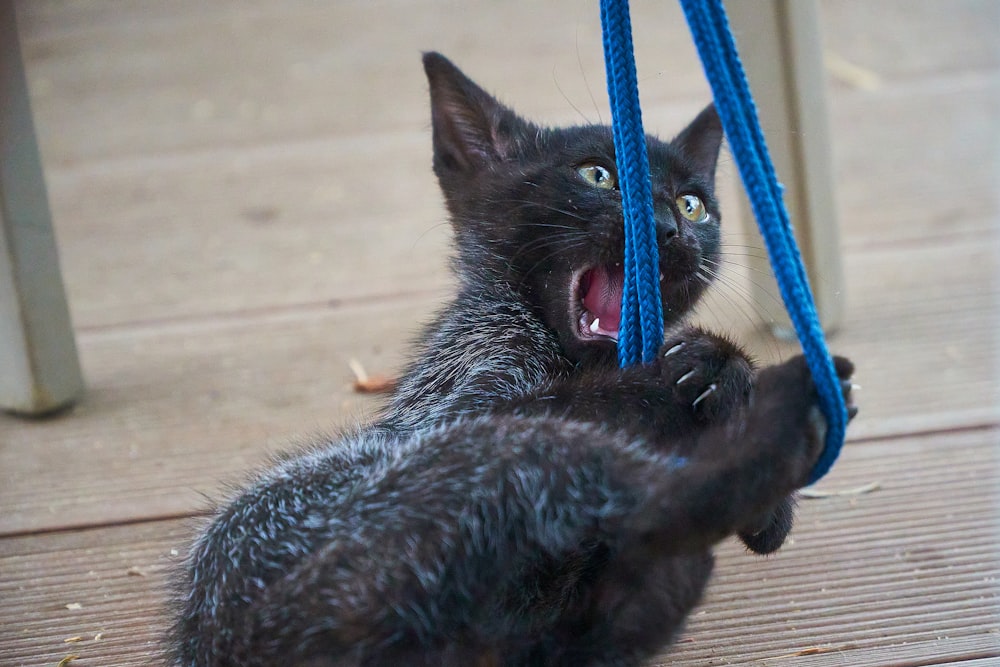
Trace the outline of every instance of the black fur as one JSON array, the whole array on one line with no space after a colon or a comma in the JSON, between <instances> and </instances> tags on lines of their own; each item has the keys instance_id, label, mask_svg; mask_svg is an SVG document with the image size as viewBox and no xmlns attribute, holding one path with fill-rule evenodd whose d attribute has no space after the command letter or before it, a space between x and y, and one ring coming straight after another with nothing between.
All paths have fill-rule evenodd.
<instances>
[{"instance_id":1,"label":"black fur","mask_svg":"<svg viewBox=\"0 0 1000 667\"><path fill-rule=\"evenodd\" d=\"M459 292L427 328L390 404L372 425L283 459L223 506L193 544L184 570L178 574L175 624L168 644L173 664L184 667L368 665L634 665L670 643L701 596L712 569L711 546L738 533L750 549L765 553L778 549L792 523L790 494L804 484L822 446L824 428L809 373L801 357L759 372L731 341L680 322L706 286L701 263L718 258L719 213L712 191L722 129L711 106L670 144L648 138L660 246L664 309L670 332L656 362L622 371L615 366L615 340L582 331L579 283L583 269L615 266L622 258L622 219L619 192L589 184L578 169L596 163L614 177L614 150L609 128L596 126L544 130L523 120L471 82L445 58L431 52L423 57L432 96L434 164L454 225ZM679 214L676 198L691 193L704 202L708 216L694 223ZM848 393L851 363L839 358L836 365Z\"/></svg>"}]
</instances>

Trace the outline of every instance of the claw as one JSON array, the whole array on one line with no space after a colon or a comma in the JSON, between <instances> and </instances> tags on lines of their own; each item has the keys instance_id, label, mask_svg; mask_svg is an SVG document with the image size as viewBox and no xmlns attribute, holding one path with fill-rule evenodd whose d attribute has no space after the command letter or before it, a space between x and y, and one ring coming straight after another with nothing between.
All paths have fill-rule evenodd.
<instances>
[{"instance_id":1,"label":"claw","mask_svg":"<svg viewBox=\"0 0 1000 667\"><path fill-rule=\"evenodd\" d=\"M713 383L700 395L696 398L692 404L692 408L696 408L700 402L706 398L711 394L717 389L717 384Z\"/></svg>"},{"instance_id":2,"label":"claw","mask_svg":"<svg viewBox=\"0 0 1000 667\"><path fill-rule=\"evenodd\" d=\"M685 343L681 342L676 344L666 351L663 355L664 358L668 357L677 352L684 347Z\"/></svg>"},{"instance_id":3,"label":"claw","mask_svg":"<svg viewBox=\"0 0 1000 667\"><path fill-rule=\"evenodd\" d=\"M675 384L679 385L686 381L692 377L696 374L696 370L692 369L683 375L677 380Z\"/></svg>"}]
</instances>

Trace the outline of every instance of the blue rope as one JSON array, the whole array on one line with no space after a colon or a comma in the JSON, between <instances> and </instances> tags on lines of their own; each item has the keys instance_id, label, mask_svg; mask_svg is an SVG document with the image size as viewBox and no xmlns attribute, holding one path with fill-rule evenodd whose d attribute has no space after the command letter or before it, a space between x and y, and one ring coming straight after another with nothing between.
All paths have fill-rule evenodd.
<instances>
[{"instance_id":1,"label":"blue rope","mask_svg":"<svg viewBox=\"0 0 1000 667\"><path fill-rule=\"evenodd\" d=\"M715 99L716 107L764 239L780 291L814 379L828 428L824 451L810 475L809 483L813 483L829 472L843 445L848 417L839 382L813 302L809 285L782 196L782 191L769 156L749 88L721 0L680 0ZM656 243L648 176L649 172L644 139L624 141L621 135L642 131L640 117L627 0L601 0L601 12L619 179L625 211L626 247L625 286L632 284L636 293L623 291L622 319L619 329L619 359L623 367L636 362L633 350L640 340L645 362L647 339L655 334L644 329L654 316L644 317L643 310L650 299L656 300L662 341L662 321L657 267L642 266L650 256L636 251L630 260L628 241L631 233L635 243ZM638 236L632 227L653 229L652 235ZM632 203L633 197L649 196L644 206ZM636 218L633 210L650 212L648 218ZM633 190L636 180L647 182L645 189ZM653 284L647 282L652 272Z\"/></svg>"},{"instance_id":2,"label":"blue rope","mask_svg":"<svg viewBox=\"0 0 1000 667\"><path fill-rule=\"evenodd\" d=\"M646 142L639 103L628 2L616 0L601 0L601 13L608 86L613 118L612 123L616 155L628 158L617 160L617 176L622 198L625 226L624 280L618 346L619 361L622 367L653 361L663 341L664 329L662 306L659 290L659 256L653 207Z\"/></svg>"}]
</instances>

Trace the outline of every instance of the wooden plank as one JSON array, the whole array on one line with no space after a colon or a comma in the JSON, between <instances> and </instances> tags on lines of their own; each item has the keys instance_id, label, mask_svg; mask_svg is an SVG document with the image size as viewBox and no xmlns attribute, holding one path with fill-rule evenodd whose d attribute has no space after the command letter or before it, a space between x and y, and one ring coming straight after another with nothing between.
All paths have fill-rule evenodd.
<instances>
[{"instance_id":1,"label":"wooden plank","mask_svg":"<svg viewBox=\"0 0 1000 667\"><path fill-rule=\"evenodd\" d=\"M820 5L826 47L847 60L875 72L885 81L911 80L923 77L953 76L957 73L996 69L1000 63L1000 53L994 48L1000 17L1000 6L991 0L966 0L943 3L932 0L882 0L875 4L863 0L828 0ZM912 48L922 44L934 44L934 49Z\"/></svg>"},{"instance_id":2,"label":"wooden plank","mask_svg":"<svg viewBox=\"0 0 1000 667\"><path fill-rule=\"evenodd\" d=\"M312 306L330 301L378 298L404 290L434 290L449 284L446 255L451 234L430 168L430 134L422 131L404 135L369 135L334 141L320 139L292 146L209 151L179 157L108 163L86 170L54 171L56 219L68 219L71 205L86 223L67 226L62 232L76 322L81 330L156 320L177 320L295 305ZM142 289L123 289L128 284L142 285ZM132 249L122 254L119 243ZM118 202L108 211L106 201ZM387 177L395 182L386 189Z\"/></svg>"},{"instance_id":3,"label":"wooden plank","mask_svg":"<svg viewBox=\"0 0 1000 667\"><path fill-rule=\"evenodd\" d=\"M831 114L838 201L843 228L842 241L845 251L864 250L876 245L898 247L924 242L938 243L959 236L976 236L995 228L1000 211L1000 201L995 196L996 180L1000 170L1000 157L994 148L1000 136L996 119L1000 114L1000 67L989 71L968 76L958 75L942 80L905 82L870 93L860 92L831 96Z\"/></svg>"},{"instance_id":4,"label":"wooden plank","mask_svg":"<svg viewBox=\"0 0 1000 667\"><path fill-rule=\"evenodd\" d=\"M471 2L453 27L437 0L391 2L284 3L279 7L265 1L200 3L193 0L174 0L154 6L109 0L69 6L50 0L19 5L35 100L53 100L39 109L46 150L56 162L99 159L112 155L301 138L364 127L411 124L413 116L401 99L422 96L424 87L414 55L425 49L439 49L467 64L469 71L492 79L491 88L533 113L560 113L564 120L579 118L569 101L590 116L598 107L603 112L603 69L596 7L567 0L548 2ZM996 69L998 57L993 46L998 9L990 0L957 0L944 4L923 0L916 9L910 0L893 0L872 8L864 1L821 3L825 37L831 49L881 74L887 83L968 71ZM705 99L708 90L677 3L638 3L635 9L635 38L645 103L667 98ZM515 91L538 82L526 99L514 99ZM517 35L517 57L510 57L510 35ZM378 29L356 30L369 24L377 16ZM554 79L566 93L565 98L552 84ZM918 48L934 42L934 50Z\"/></svg>"},{"instance_id":5,"label":"wooden plank","mask_svg":"<svg viewBox=\"0 0 1000 667\"><path fill-rule=\"evenodd\" d=\"M606 116L596 13L576 3L481 4L462 31L442 31L428 2L408 3L388 13L385 35L406 24L395 45L380 31L337 31L360 22L372 9L362 3L342 3L293 9L269 4L175 3L149 7L96 2L70 9L47 3L23 4L28 64L76 324L84 328L390 292L402 285L440 286L447 280L444 257L448 229L431 172L426 91L416 55L420 48L441 47L477 78L530 117L552 122L574 122ZM995 224L996 118L1000 113L997 72L995 67L970 77L890 79L878 92L834 90L831 116L844 246L849 249L976 235ZM676 3L653 3L637 8L637 35L647 126L668 134L676 131L709 96ZM522 57L510 59L506 42L501 56L470 36L490 25L490 35L525 16ZM735 245L747 243L738 227L732 178L726 189L727 228ZM958 31L965 23L945 20L939 42L966 41ZM921 50L917 26L894 40L913 40L911 51Z\"/></svg>"},{"instance_id":6,"label":"wooden plank","mask_svg":"<svg viewBox=\"0 0 1000 667\"><path fill-rule=\"evenodd\" d=\"M855 665L873 667L935 664L966 657L1000 656L1000 556L996 551L1000 527L993 519L1000 492L995 482L1000 466L996 430L895 440L847 450L843 460L818 488L837 491L879 480L882 486L868 494L802 501L792 543L770 558L753 557L731 542L721 548L716 578L705 601L676 648L657 665ZM165 575L184 553L191 524L185 521L168 521L0 539L0 597L6 601L0 615L0 665L53 664L70 652L96 664L143 665L153 656L164 625ZM794 655L814 647L834 649L829 653ZM84 641L65 644L73 636Z\"/></svg>"},{"instance_id":7,"label":"wooden plank","mask_svg":"<svg viewBox=\"0 0 1000 667\"><path fill-rule=\"evenodd\" d=\"M441 293L415 293L389 299L252 312L90 331L80 337L81 349L92 387L88 400L64 418L43 423L26 423L0 418L6 446L0 449L0 507L0 534L176 515L201 506L200 494L217 490L221 481L236 478L296 437L334 429L361 417L371 401L351 394L347 359L356 355L371 371L393 372L404 356L406 339L439 303ZM849 309L846 330L832 341L833 348L857 361L861 414L848 432L852 440L1000 422L996 340L999 260L987 243L958 239L947 245L848 254L848 288L858 296ZM760 359L788 358L797 349L747 330L736 337L749 342ZM705 311L719 316L724 330L735 331L742 324L735 293Z\"/></svg>"},{"instance_id":8,"label":"wooden plank","mask_svg":"<svg viewBox=\"0 0 1000 667\"><path fill-rule=\"evenodd\" d=\"M752 659L706 658L705 662L692 662L693 665L739 665L744 664L783 667L822 667L845 666L868 667L929 667L935 665L951 665L963 667L984 667L997 665L1000 648L991 637L978 633L965 637L946 636L914 642L908 638L902 639L900 644L886 647L870 646L863 648L833 645L825 641L817 645L789 651L771 658ZM652 663L658 667L683 663L665 662ZM977 658L986 655L991 657Z\"/></svg>"},{"instance_id":9,"label":"wooden plank","mask_svg":"<svg viewBox=\"0 0 1000 667\"><path fill-rule=\"evenodd\" d=\"M310 3L218 2L208 8L193 0L175 0L152 9L141 4L104 1L71 8L43 2L21 6L33 87L39 100L53 100L39 110L39 124L52 131L44 145L59 150L58 164L97 160L118 156L301 139L368 128L423 127L427 123L422 104L414 108L406 100L424 101L426 87L417 55L423 50L440 50L464 65L505 97L520 88L527 93L519 106L527 113L559 112L562 120L581 120L574 106L593 121L599 112L607 119L598 7L565 0L553 2L470 3L455 30L442 27L447 12L439 1ZM635 40L643 82L661 80L670 84L649 90L648 102L669 98L707 99L709 92L686 27L676 3L647 3L637 15ZM517 58L511 58L510 36L517 35Z\"/></svg>"},{"instance_id":10,"label":"wooden plank","mask_svg":"<svg viewBox=\"0 0 1000 667\"><path fill-rule=\"evenodd\" d=\"M84 388L64 291L28 94L12 0L0 0L0 97L4 102L0 107L0 408L30 415L50 413L77 399Z\"/></svg>"},{"instance_id":11,"label":"wooden plank","mask_svg":"<svg viewBox=\"0 0 1000 667\"><path fill-rule=\"evenodd\" d=\"M184 548L185 523L176 521L49 535L21 540L0 540L0 590L5 601L0 632L0 664L13 667L55 664L68 655L79 655L79 665L114 665L124 667L147 665L157 656L164 627L165 576Z\"/></svg>"},{"instance_id":12,"label":"wooden plank","mask_svg":"<svg viewBox=\"0 0 1000 667\"><path fill-rule=\"evenodd\" d=\"M692 620L679 651L671 655L670 665L772 664L885 666L930 663L927 658L1000 656L1000 585L996 584L1000 561L995 549L1000 527L994 520L1000 457L996 430L902 440L848 449L834 471L817 488L842 491L880 480L881 486L870 494L802 501L792 543L772 558L758 559L745 554L736 544L726 544L704 608ZM810 647L832 650L808 656Z\"/></svg>"},{"instance_id":13,"label":"wooden plank","mask_svg":"<svg viewBox=\"0 0 1000 667\"><path fill-rule=\"evenodd\" d=\"M0 506L4 507L1 532L17 532L185 513L204 505L203 493L217 493L223 480L241 479L247 470L262 463L269 452L287 449L292 441L349 425L364 415L376 399L354 394L348 362L353 356L372 372L393 369L401 362L403 343L434 304L433 298L419 295L341 308L317 307L316 311L279 311L268 316L184 323L170 327L158 323L148 327L81 337L83 356L92 384L86 400L61 419L24 423L8 418L0 424L5 446L0 449Z\"/></svg>"}]
</instances>

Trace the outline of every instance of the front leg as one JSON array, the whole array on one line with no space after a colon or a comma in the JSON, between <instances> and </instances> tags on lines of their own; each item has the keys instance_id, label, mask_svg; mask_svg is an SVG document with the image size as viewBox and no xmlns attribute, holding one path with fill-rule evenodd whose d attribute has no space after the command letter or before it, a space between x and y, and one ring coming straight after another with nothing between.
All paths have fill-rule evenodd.
<instances>
[{"instance_id":1,"label":"front leg","mask_svg":"<svg viewBox=\"0 0 1000 667\"><path fill-rule=\"evenodd\" d=\"M625 368L591 368L562 377L543 385L531 393L517 397L498 407L497 412L513 412L522 416L553 415L593 423L641 436L665 449L671 448L679 442L678 438L710 425L732 419L746 407L753 385L754 371L752 362L740 348L726 338L689 326L667 340L653 363Z\"/></svg>"},{"instance_id":2,"label":"front leg","mask_svg":"<svg viewBox=\"0 0 1000 667\"><path fill-rule=\"evenodd\" d=\"M743 420L713 426L692 434L684 451L692 452L678 468L675 490L666 497L664 511L670 518L658 517L659 521L673 526L673 531L664 538L671 548L682 550L704 548L725 537L760 525L763 517L770 517L792 493L804 485L824 446L827 425L819 409L813 380L803 357L799 356L785 363L765 369L760 373L751 404ZM851 414L857 411L851 402L849 380L854 368L849 361L838 357L834 361Z\"/></svg>"},{"instance_id":3,"label":"front leg","mask_svg":"<svg viewBox=\"0 0 1000 667\"><path fill-rule=\"evenodd\" d=\"M759 554L769 554L780 548L792 527L794 519L795 495L788 495L773 510L763 515L752 524L739 531L739 538L749 550ZM841 380L841 387L847 401L849 418L853 419L858 409L851 402L851 383L850 378L853 372L853 365L844 358L835 358L835 368ZM798 368L801 375L801 368L805 363L803 357L798 357L784 364L767 369L762 373L765 386L761 388L767 393L766 385L782 382L781 377L785 367ZM816 408L813 409L810 415L811 426L817 433L817 438L825 444L825 421Z\"/></svg>"}]
</instances>

